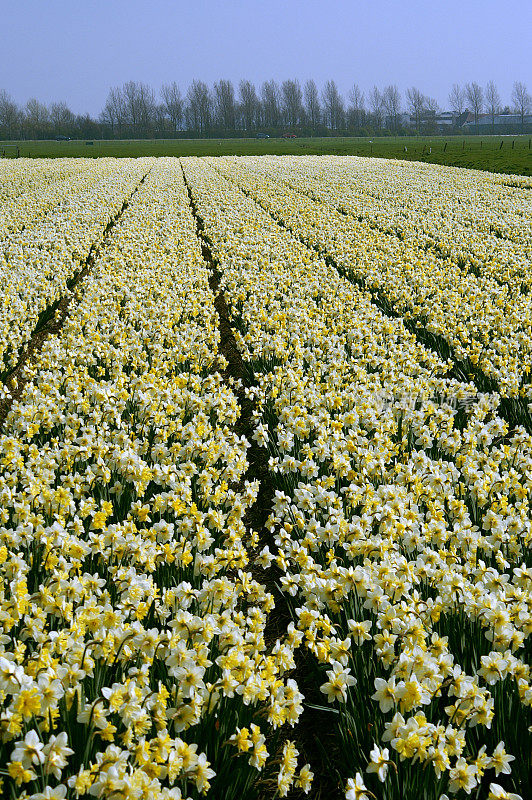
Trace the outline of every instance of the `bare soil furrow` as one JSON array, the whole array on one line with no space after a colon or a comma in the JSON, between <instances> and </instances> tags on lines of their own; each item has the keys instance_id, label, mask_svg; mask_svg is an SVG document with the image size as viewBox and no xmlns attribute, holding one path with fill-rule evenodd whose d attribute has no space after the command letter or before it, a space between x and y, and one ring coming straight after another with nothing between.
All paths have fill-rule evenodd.
<instances>
[{"instance_id":1,"label":"bare soil furrow","mask_svg":"<svg viewBox=\"0 0 532 800\"><path fill-rule=\"evenodd\" d=\"M258 532L260 539L260 548L271 538L266 528L266 522L271 510L271 505L274 491L268 467L267 451L259 447L253 438L253 403L246 390L251 389L250 371L244 363L237 345L231 324L224 293L220 289L220 272L211 250L209 241L204 229L204 224L198 212L184 170L183 175L189 197L191 209L196 223L197 234L201 244L203 257L210 271L209 285L214 295L214 303L219 319L220 343L218 348L229 364L219 372L226 382L236 394L241 412L236 426L238 435L245 436L249 443L248 456L249 466L246 479L260 481L260 490L256 502L251 508L245 521L248 528Z\"/></svg>"},{"instance_id":2,"label":"bare soil furrow","mask_svg":"<svg viewBox=\"0 0 532 800\"><path fill-rule=\"evenodd\" d=\"M275 491L268 463L268 451L258 446L253 438L253 403L246 392L253 386L252 372L243 361L234 336L224 294L220 289L221 272L212 252L208 237L183 169L183 175L202 248L202 253L211 273L209 283L215 297L214 304L219 317L220 342L219 349L228 362L228 367L220 372L237 396L241 412L237 425L237 433L246 437L250 445L248 452L249 467L245 479L259 481L260 486L256 501L244 518L246 529L257 531L259 535L258 551L267 544L274 554L277 550L271 533L265 526L271 512ZM324 749L334 747L334 736L329 714L311 706L322 703L323 696L309 677L311 673L308 664L310 655L305 648L298 648L295 652L296 669L290 674L305 696L304 711L294 729L281 735L281 743L288 739L294 740L303 760L309 762L315 773L311 796L317 800L339 800L344 795L338 788L338 782L325 766ZM293 617L285 596L279 587L280 569L273 563L267 571L249 566L253 575L264 584L275 600L275 608L269 615L266 625L265 636L266 646L270 647L285 632ZM289 797L308 797L302 792L294 789ZM271 786L264 794L265 799L271 797Z\"/></svg>"}]
</instances>

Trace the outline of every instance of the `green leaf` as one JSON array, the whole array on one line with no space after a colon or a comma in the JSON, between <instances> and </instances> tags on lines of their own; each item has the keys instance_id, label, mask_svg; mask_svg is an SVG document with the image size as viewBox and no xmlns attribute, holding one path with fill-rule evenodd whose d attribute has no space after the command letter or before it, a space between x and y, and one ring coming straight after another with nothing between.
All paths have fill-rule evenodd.
<instances>
[{"instance_id":1,"label":"green leaf","mask_svg":"<svg viewBox=\"0 0 532 800\"><path fill-rule=\"evenodd\" d=\"M310 704L308 703L304 703L305 707L310 708L315 710L328 712L336 714L340 714L340 710L330 707L328 707Z\"/></svg>"}]
</instances>

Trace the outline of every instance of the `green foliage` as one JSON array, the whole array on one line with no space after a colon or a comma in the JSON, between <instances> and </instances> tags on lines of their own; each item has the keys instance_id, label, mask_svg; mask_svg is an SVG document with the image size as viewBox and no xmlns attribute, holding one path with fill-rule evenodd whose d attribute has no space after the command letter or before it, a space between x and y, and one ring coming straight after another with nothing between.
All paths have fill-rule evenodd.
<instances>
[{"instance_id":1,"label":"green foliage","mask_svg":"<svg viewBox=\"0 0 532 800\"><path fill-rule=\"evenodd\" d=\"M6 157L14 157L19 147L21 157L100 157L183 156L252 155L270 154L289 155L352 155L402 159L521 175L532 175L532 150L529 146L529 135L517 136L488 136L380 137L376 138L336 137L285 139L163 139L141 140L95 140L88 146L84 140L62 141L27 141L0 143L0 154L5 149Z\"/></svg>"}]
</instances>

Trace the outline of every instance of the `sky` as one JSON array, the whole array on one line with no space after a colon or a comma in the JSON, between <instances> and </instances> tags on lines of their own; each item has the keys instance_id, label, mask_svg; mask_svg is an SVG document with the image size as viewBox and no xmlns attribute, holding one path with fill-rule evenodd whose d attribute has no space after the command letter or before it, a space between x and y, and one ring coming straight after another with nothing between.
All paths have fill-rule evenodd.
<instances>
[{"instance_id":1,"label":"sky","mask_svg":"<svg viewBox=\"0 0 532 800\"><path fill-rule=\"evenodd\" d=\"M259 86L266 79L314 78L319 87L332 77L345 97L355 81L367 94L373 85L397 84L403 94L410 85L435 98L445 109L451 84L475 81L484 86L491 78L497 83L503 103L509 102L513 81L522 80L532 91L532 0L446 0L225 0L15 0L0 0L0 86L21 105L33 96L46 103L65 100L75 113L99 114L110 88L131 79L145 82L156 88L175 80L184 92L192 79L198 78L210 84L224 77L236 82L247 77Z\"/></svg>"}]
</instances>

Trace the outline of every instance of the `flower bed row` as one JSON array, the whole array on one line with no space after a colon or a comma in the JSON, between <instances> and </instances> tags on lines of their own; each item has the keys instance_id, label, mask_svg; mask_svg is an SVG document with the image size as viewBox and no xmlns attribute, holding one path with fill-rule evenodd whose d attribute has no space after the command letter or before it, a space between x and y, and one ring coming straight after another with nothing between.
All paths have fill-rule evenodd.
<instances>
[{"instance_id":1,"label":"flower bed row","mask_svg":"<svg viewBox=\"0 0 532 800\"><path fill-rule=\"evenodd\" d=\"M265 733L298 720L302 696L288 672L293 665L290 644L301 635L293 627L266 649L265 628L274 598L250 572L249 557L258 536L243 523L259 486L246 480L248 442L234 431L239 411L237 398L215 369L224 365L213 298L178 161L158 160L113 231L107 247L93 267L60 334L47 339L20 400L13 404L0 439L1 559L3 636L0 646L0 758L6 796L33 797L125 796L166 798L197 797L208 792L227 799L253 796L268 761ZM295 781L297 751L289 740L282 749L280 769L288 782ZM296 777L302 786L309 784L308 767Z\"/></svg>"},{"instance_id":2,"label":"flower bed row","mask_svg":"<svg viewBox=\"0 0 532 800\"><path fill-rule=\"evenodd\" d=\"M256 409L256 440L268 449L276 493L269 524L275 544L264 548L257 560L267 571L273 563L282 571L281 585L303 645L313 655L314 685L331 711L320 711L335 735L325 746L325 759L350 799L371 796L399 800L481 792L495 799L510 791L525 793L530 782L531 718L530 633L532 629L530 523L532 439L521 426L512 431L498 413L499 395L476 393L474 386L446 378L448 364L418 343L401 322L379 312L370 299L276 223L209 162L185 158L185 173L219 269L239 348L253 378ZM254 189L246 170L224 163L221 169ZM317 234L317 228L301 213L297 229L305 239ZM256 190L264 205L277 190Z\"/></svg>"},{"instance_id":3,"label":"flower bed row","mask_svg":"<svg viewBox=\"0 0 532 800\"><path fill-rule=\"evenodd\" d=\"M532 354L532 294L513 293L508 285L501 285L491 278L468 273L452 261L415 248L407 241L401 241L343 215L330 206L321 205L284 185L259 176L243 159L222 158L216 164L217 169L234 180L276 218L311 246L334 259L337 265L381 298L382 303L425 331L436 340L441 339L451 348L454 359L462 364L467 373L477 370L489 382L494 383L503 396L532 400L530 361Z\"/></svg>"},{"instance_id":4,"label":"flower bed row","mask_svg":"<svg viewBox=\"0 0 532 800\"><path fill-rule=\"evenodd\" d=\"M18 159L14 161L0 162L0 243L14 233L37 224L42 217L66 198L68 194L77 190L82 176L91 174L93 182L102 169L102 164L92 159ZM107 160L107 169L113 163Z\"/></svg>"},{"instance_id":5,"label":"flower bed row","mask_svg":"<svg viewBox=\"0 0 532 800\"><path fill-rule=\"evenodd\" d=\"M88 256L100 243L108 226L116 217L153 162L149 159L99 162L72 179L55 184L54 208L34 225L8 237L0 248L0 378L5 377L17 364L22 351L43 316L68 293L69 284L82 268Z\"/></svg>"},{"instance_id":6,"label":"flower bed row","mask_svg":"<svg viewBox=\"0 0 532 800\"><path fill-rule=\"evenodd\" d=\"M254 168L269 179L286 181L291 187L352 216L359 221L407 241L416 249L431 249L467 269L509 284L514 291L529 291L532 286L531 266L532 248L532 221L528 191L499 185L493 181L493 175L403 161L382 163L381 159L371 159L323 157L306 159L271 157L266 159L249 159Z\"/></svg>"}]
</instances>

